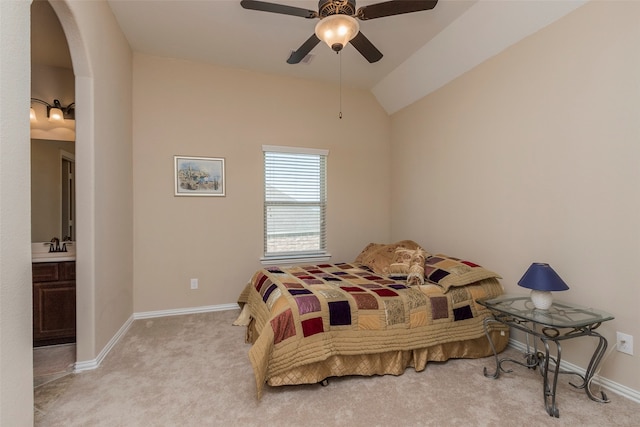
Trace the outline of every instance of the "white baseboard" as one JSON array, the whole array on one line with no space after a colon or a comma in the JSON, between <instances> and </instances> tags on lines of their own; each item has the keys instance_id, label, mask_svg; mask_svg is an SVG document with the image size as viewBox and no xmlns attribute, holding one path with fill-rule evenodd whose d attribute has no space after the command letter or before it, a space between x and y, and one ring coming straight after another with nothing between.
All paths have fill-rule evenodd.
<instances>
[{"instance_id":1,"label":"white baseboard","mask_svg":"<svg viewBox=\"0 0 640 427\"><path fill-rule=\"evenodd\" d=\"M132 315L129 318L116 333L102 350L99 354L97 358L92 360L86 361L80 361L75 363L74 368L74 372L79 372L96 369L119 340L125 334L132 324L134 319Z\"/></svg>"},{"instance_id":2,"label":"white baseboard","mask_svg":"<svg viewBox=\"0 0 640 427\"><path fill-rule=\"evenodd\" d=\"M593 384L601 386L619 395L635 402L640 403L640 391L635 390L623 385L610 380L599 375L593 377ZM572 363L562 360L560 364L561 369L572 371L584 376L586 372L586 369ZM509 342L509 346L521 352L525 352L527 348L526 344L510 338Z\"/></svg>"},{"instance_id":3,"label":"white baseboard","mask_svg":"<svg viewBox=\"0 0 640 427\"><path fill-rule=\"evenodd\" d=\"M144 319L169 316L180 315L203 313L207 312L224 311L228 310L239 309L239 305L235 303L223 304L218 305L204 306L180 309L174 309L154 311L133 313L133 319Z\"/></svg>"},{"instance_id":4,"label":"white baseboard","mask_svg":"<svg viewBox=\"0 0 640 427\"><path fill-rule=\"evenodd\" d=\"M103 360L115 345L125 334L132 324L134 320L178 315L195 314L200 313L240 309L239 305L235 303L225 304L179 309L175 309L154 311L134 313L129 318L107 344L100 353L96 359L85 361L79 361L74 364L74 372L79 372L91 370L98 368Z\"/></svg>"}]
</instances>

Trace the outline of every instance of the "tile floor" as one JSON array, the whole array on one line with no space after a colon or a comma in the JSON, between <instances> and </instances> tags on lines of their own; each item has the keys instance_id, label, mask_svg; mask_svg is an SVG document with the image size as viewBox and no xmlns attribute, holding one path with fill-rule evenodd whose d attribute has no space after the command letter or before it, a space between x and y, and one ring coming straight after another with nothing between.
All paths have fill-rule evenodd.
<instances>
[{"instance_id":1,"label":"tile floor","mask_svg":"<svg viewBox=\"0 0 640 427\"><path fill-rule=\"evenodd\" d=\"M76 344L63 344L53 346L39 347L33 348L34 384L34 388L59 378L73 372L73 369L76 358Z\"/></svg>"}]
</instances>

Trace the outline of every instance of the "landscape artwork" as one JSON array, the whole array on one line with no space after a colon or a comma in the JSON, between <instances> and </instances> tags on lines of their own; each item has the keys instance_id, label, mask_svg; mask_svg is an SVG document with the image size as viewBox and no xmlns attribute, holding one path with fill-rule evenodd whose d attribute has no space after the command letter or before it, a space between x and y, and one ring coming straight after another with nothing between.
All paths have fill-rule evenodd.
<instances>
[{"instance_id":1,"label":"landscape artwork","mask_svg":"<svg viewBox=\"0 0 640 427\"><path fill-rule=\"evenodd\" d=\"M225 181L224 158L193 157L181 156L174 156L175 186L175 196L225 196Z\"/></svg>"}]
</instances>

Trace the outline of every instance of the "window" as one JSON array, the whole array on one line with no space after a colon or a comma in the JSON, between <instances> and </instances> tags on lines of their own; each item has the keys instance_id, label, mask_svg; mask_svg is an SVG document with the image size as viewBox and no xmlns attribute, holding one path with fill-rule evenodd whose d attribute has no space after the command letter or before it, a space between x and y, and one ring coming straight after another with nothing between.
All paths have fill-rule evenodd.
<instances>
[{"instance_id":1,"label":"window","mask_svg":"<svg viewBox=\"0 0 640 427\"><path fill-rule=\"evenodd\" d=\"M326 166L327 150L306 149L289 147L263 146L265 179L264 208L264 261L279 259L287 259L328 257L326 250L326 229L325 224L326 202Z\"/></svg>"}]
</instances>

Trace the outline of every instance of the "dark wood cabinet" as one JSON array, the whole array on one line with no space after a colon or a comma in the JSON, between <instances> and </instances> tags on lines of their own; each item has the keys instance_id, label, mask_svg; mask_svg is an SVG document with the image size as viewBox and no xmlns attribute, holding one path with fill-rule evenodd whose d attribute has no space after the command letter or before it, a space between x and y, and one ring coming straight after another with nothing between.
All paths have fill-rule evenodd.
<instances>
[{"instance_id":1,"label":"dark wood cabinet","mask_svg":"<svg viewBox=\"0 0 640 427\"><path fill-rule=\"evenodd\" d=\"M75 342L76 332L76 299L75 262L32 263L33 287L33 340L34 346L39 346Z\"/></svg>"}]
</instances>

